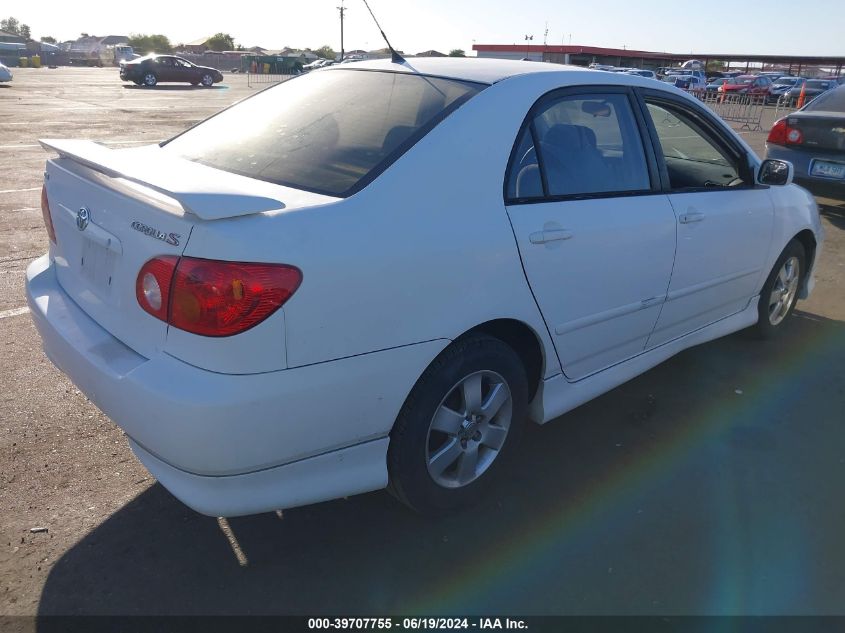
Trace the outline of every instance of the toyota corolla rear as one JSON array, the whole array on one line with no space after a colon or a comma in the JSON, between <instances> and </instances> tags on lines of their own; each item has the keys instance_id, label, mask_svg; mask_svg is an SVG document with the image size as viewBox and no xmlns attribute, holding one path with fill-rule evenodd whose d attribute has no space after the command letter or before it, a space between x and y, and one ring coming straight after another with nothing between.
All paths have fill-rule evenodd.
<instances>
[{"instance_id":1,"label":"toyota corolla rear","mask_svg":"<svg viewBox=\"0 0 845 633\"><path fill-rule=\"evenodd\" d=\"M304 336L326 293L343 292L342 279L354 270L334 267L331 252L325 255L333 276L302 263L301 244L320 249L319 235L350 221L352 195L364 188L453 111L482 89L482 85L416 75L333 69L311 73L261 93L160 146L114 150L86 141L46 140L41 143L59 156L48 161L41 203L51 249L27 268L27 297L48 357L126 432L137 455L167 488L191 506L210 515L238 515L382 488L386 483L387 432L413 382L444 343L432 341L361 355L340 348L322 349L319 332ZM289 326L287 307L299 308Z\"/></svg>"}]
</instances>

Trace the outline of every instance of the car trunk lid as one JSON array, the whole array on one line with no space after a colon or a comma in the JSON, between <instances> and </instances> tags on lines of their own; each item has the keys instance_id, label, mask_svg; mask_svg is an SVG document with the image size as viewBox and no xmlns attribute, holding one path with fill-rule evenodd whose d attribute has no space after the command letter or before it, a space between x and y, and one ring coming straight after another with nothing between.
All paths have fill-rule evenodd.
<instances>
[{"instance_id":1,"label":"car trunk lid","mask_svg":"<svg viewBox=\"0 0 845 633\"><path fill-rule=\"evenodd\" d=\"M812 112L799 112L788 115L788 127L800 130L803 136L803 146L809 149L815 149L841 153L845 151L845 117L842 113L816 111Z\"/></svg>"},{"instance_id":2,"label":"car trunk lid","mask_svg":"<svg viewBox=\"0 0 845 633\"><path fill-rule=\"evenodd\" d=\"M135 293L137 275L144 263L156 256L182 254L194 226L200 223L264 212L276 212L289 207L278 199L285 196L299 207L320 203L322 197L223 172L161 152L157 146L127 150L112 150L88 141L41 141L44 146L59 153L59 158L48 161L45 184L51 215L57 238L51 249L59 282L67 294L94 320L113 335L138 353L149 357L164 348L168 325L144 312L138 304Z\"/></svg>"}]
</instances>

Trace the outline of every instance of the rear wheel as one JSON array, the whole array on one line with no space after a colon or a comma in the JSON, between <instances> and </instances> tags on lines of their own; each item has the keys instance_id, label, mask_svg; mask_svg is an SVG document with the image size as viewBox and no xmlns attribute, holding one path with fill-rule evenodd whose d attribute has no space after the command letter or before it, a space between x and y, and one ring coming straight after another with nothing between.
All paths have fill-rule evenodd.
<instances>
[{"instance_id":1,"label":"rear wheel","mask_svg":"<svg viewBox=\"0 0 845 633\"><path fill-rule=\"evenodd\" d=\"M150 87L154 87L157 83L157 76L152 72L148 72L143 75L142 81L145 86Z\"/></svg>"},{"instance_id":2,"label":"rear wheel","mask_svg":"<svg viewBox=\"0 0 845 633\"><path fill-rule=\"evenodd\" d=\"M758 305L758 322L755 327L755 333L761 338L770 338L776 335L784 326L788 318L794 310L798 298L798 294L806 269L806 256L804 248L800 242L793 240L786 247L773 268L762 289Z\"/></svg>"},{"instance_id":3,"label":"rear wheel","mask_svg":"<svg viewBox=\"0 0 845 633\"><path fill-rule=\"evenodd\" d=\"M390 491L402 502L421 513L430 514L446 511L469 505L478 499L518 442L527 415L528 383L522 363L514 350L500 340L484 335L472 335L448 347L421 376L402 409L392 432L388 456Z\"/></svg>"}]
</instances>

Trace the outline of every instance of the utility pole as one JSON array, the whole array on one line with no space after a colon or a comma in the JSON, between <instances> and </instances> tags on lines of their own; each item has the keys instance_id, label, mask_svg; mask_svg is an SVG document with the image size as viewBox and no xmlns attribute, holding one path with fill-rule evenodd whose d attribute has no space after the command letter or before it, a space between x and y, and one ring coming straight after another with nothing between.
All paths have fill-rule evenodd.
<instances>
[{"instance_id":1,"label":"utility pole","mask_svg":"<svg viewBox=\"0 0 845 633\"><path fill-rule=\"evenodd\" d=\"M344 48L344 15L346 10L343 4L344 0L341 0L341 6L337 7L339 11L340 15L340 26L341 48L341 56L339 61L343 62L345 53Z\"/></svg>"}]
</instances>

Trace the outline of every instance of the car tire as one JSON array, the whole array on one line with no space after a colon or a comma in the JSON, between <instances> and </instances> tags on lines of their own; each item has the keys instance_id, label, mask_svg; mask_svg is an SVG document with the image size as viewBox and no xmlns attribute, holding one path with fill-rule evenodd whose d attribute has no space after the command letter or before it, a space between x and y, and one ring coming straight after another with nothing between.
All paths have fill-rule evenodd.
<instances>
[{"instance_id":1,"label":"car tire","mask_svg":"<svg viewBox=\"0 0 845 633\"><path fill-rule=\"evenodd\" d=\"M151 72L145 72L142 78L142 84L148 87L152 87L156 86L158 81L155 73Z\"/></svg>"},{"instance_id":2,"label":"car tire","mask_svg":"<svg viewBox=\"0 0 845 633\"><path fill-rule=\"evenodd\" d=\"M794 239L786 247L776 262L761 291L758 307L758 321L752 330L759 339L770 339L782 331L795 307L802 282L806 273L806 254L803 245Z\"/></svg>"},{"instance_id":3,"label":"car tire","mask_svg":"<svg viewBox=\"0 0 845 633\"><path fill-rule=\"evenodd\" d=\"M400 411L390 437L388 453L389 491L402 502L419 513L434 515L468 506L479 499L518 444L527 417L528 382L523 364L515 351L501 340L483 334L475 334L456 341L437 357L418 380Z\"/></svg>"},{"instance_id":4,"label":"car tire","mask_svg":"<svg viewBox=\"0 0 845 633\"><path fill-rule=\"evenodd\" d=\"M214 79L212 75L206 72L201 78L200 83L205 87L213 87Z\"/></svg>"}]
</instances>

